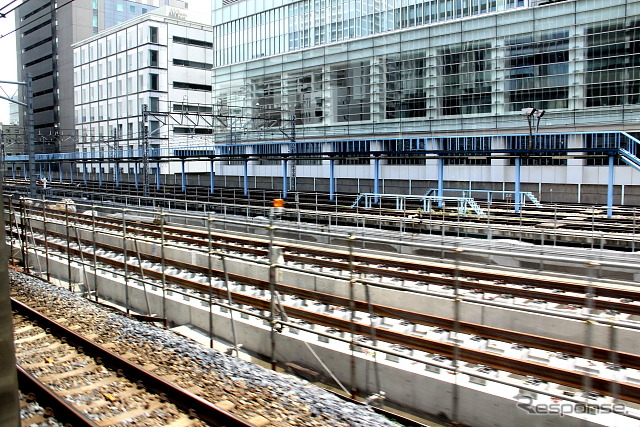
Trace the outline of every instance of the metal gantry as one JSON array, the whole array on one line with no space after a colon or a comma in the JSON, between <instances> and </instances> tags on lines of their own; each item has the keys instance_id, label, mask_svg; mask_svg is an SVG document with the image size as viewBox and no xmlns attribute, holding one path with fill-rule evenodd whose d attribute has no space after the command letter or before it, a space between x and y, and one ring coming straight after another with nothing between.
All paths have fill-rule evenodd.
<instances>
[{"instance_id":1,"label":"metal gantry","mask_svg":"<svg viewBox=\"0 0 640 427\"><path fill-rule=\"evenodd\" d=\"M28 169L29 183L30 181L29 190L30 197L34 198L37 196L36 177L36 169L35 140L34 119L32 73L25 73L25 81L0 81L0 83L7 84L14 84L24 86L26 94L24 103L20 101L0 95L0 98L19 105L26 109L27 131Z\"/></svg>"}]
</instances>

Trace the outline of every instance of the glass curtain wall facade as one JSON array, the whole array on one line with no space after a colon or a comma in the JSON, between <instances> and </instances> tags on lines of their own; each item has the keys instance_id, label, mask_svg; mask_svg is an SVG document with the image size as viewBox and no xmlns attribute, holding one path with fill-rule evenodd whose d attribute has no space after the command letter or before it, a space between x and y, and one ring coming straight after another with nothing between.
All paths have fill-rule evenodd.
<instances>
[{"instance_id":1,"label":"glass curtain wall facade","mask_svg":"<svg viewBox=\"0 0 640 427\"><path fill-rule=\"evenodd\" d=\"M528 132L527 122L520 109L531 107L546 110L540 129L604 130L635 130L640 123L640 2L636 0L604 0L570 1L520 9L517 2L461 3L469 6L457 10L453 2L435 2L438 13L424 16L426 2L328 1L317 0L291 3L281 7L244 16L231 16L245 1L228 7L227 22L214 27L215 56L213 101L218 111L241 111L232 140L236 142L283 137L279 132L251 132L266 123L295 119L297 138L318 138L393 137L422 134L483 134ZM218 142L228 141L228 129L217 129Z\"/></svg>"}]
</instances>

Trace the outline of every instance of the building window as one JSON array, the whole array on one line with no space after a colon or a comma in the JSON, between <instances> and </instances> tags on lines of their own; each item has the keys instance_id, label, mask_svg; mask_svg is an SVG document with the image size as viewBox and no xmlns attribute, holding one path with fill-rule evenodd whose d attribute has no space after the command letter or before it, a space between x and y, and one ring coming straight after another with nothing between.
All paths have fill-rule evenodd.
<instances>
[{"instance_id":1,"label":"building window","mask_svg":"<svg viewBox=\"0 0 640 427\"><path fill-rule=\"evenodd\" d=\"M186 60L178 59L173 58L173 65L179 66L183 66L193 68L208 70L213 68L212 64Z\"/></svg>"},{"instance_id":2,"label":"building window","mask_svg":"<svg viewBox=\"0 0 640 427\"><path fill-rule=\"evenodd\" d=\"M149 53L149 66L152 67L158 67L158 60L159 54L157 50L150 50Z\"/></svg>"},{"instance_id":3,"label":"building window","mask_svg":"<svg viewBox=\"0 0 640 427\"><path fill-rule=\"evenodd\" d=\"M122 3L118 3L116 6L116 10L119 12L123 12L124 10L124 5Z\"/></svg>"},{"instance_id":4,"label":"building window","mask_svg":"<svg viewBox=\"0 0 640 427\"><path fill-rule=\"evenodd\" d=\"M386 108L385 117L389 119L419 117L423 117L427 115L426 78L426 52L420 50L387 57L385 64L386 68Z\"/></svg>"},{"instance_id":5,"label":"building window","mask_svg":"<svg viewBox=\"0 0 640 427\"><path fill-rule=\"evenodd\" d=\"M359 62L350 63L338 66L332 68L332 78L335 83L333 98L337 103L337 122L363 121L370 120L370 110L371 106L370 91L370 68L368 60Z\"/></svg>"},{"instance_id":6,"label":"building window","mask_svg":"<svg viewBox=\"0 0 640 427\"><path fill-rule=\"evenodd\" d=\"M297 124L302 125L323 123L325 114L323 93L324 87L323 78L324 74L321 69L315 69L307 68L297 73L292 72L288 74L287 85L287 98L289 105L293 106Z\"/></svg>"},{"instance_id":7,"label":"building window","mask_svg":"<svg viewBox=\"0 0 640 427\"><path fill-rule=\"evenodd\" d=\"M149 89L152 90L159 90L159 75L157 74L150 74L149 77Z\"/></svg>"},{"instance_id":8,"label":"building window","mask_svg":"<svg viewBox=\"0 0 640 427\"><path fill-rule=\"evenodd\" d=\"M507 41L508 57L506 63L505 78L509 80L506 84L511 111L519 111L523 108L533 107L541 109L567 108L568 104L569 39L567 30L562 32L541 34L536 41L531 35Z\"/></svg>"},{"instance_id":9,"label":"building window","mask_svg":"<svg viewBox=\"0 0 640 427\"><path fill-rule=\"evenodd\" d=\"M158 28L156 27L149 27L149 39L150 43L158 43Z\"/></svg>"},{"instance_id":10,"label":"building window","mask_svg":"<svg viewBox=\"0 0 640 427\"><path fill-rule=\"evenodd\" d=\"M587 107L594 107L640 103L640 21L633 21L628 24L621 22L609 22L587 29L587 48L586 103Z\"/></svg>"},{"instance_id":11,"label":"building window","mask_svg":"<svg viewBox=\"0 0 640 427\"><path fill-rule=\"evenodd\" d=\"M134 5L130 5L129 7L129 11L131 14L135 14L136 12L136 7Z\"/></svg>"},{"instance_id":12,"label":"building window","mask_svg":"<svg viewBox=\"0 0 640 427\"><path fill-rule=\"evenodd\" d=\"M441 110L443 115L459 115L464 114L487 113L491 112L491 91L488 54L490 46L485 43L466 43L461 45L456 45L440 49L438 59L440 71L439 86L441 101Z\"/></svg>"},{"instance_id":13,"label":"building window","mask_svg":"<svg viewBox=\"0 0 640 427\"><path fill-rule=\"evenodd\" d=\"M174 36L173 38L173 42L176 43L197 46L201 47L212 48L213 47L213 43L205 41L193 39L182 37Z\"/></svg>"},{"instance_id":14,"label":"building window","mask_svg":"<svg viewBox=\"0 0 640 427\"><path fill-rule=\"evenodd\" d=\"M157 97L150 97L149 100L149 111L152 112L159 112L159 98Z\"/></svg>"},{"instance_id":15,"label":"building window","mask_svg":"<svg viewBox=\"0 0 640 427\"><path fill-rule=\"evenodd\" d=\"M205 85L193 83L183 82L178 82L174 81L173 84L174 89L187 89L192 90L211 91L212 89L211 85Z\"/></svg>"}]
</instances>

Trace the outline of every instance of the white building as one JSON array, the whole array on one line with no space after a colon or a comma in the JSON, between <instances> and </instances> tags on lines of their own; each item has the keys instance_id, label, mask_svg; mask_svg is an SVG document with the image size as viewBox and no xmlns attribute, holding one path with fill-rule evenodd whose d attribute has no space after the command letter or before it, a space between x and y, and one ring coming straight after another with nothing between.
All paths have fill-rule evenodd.
<instances>
[{"instance_id":1,"label":"white building","mask_svg":"<svg viewBox=\"0 0 640 427\"><path fill-rule=\"evenodd\" d=\"M198 125L198 119L188 120L190 113L211 113L211 74L213 50L211 27L191 21L186 11L169 7L164 7L113 27L74 45L74 100L76 129L79 152L105 152L105 157L117 150L137 150L143 143L142 111L145 104L149 112L148 119L149 144L151 148L165 148L171 144L185 146L206 144L211 132L209 125ZM134 173L135 163L118 163L119 173ZM170 164L163 164L161 174L172 173ZM103 172L110 173L115 166L112 162L109 166L103 165ZM175 121L169 113L182 113L182 120ZM91 172L96 172L97 165L93 164Z\"/></svg>"}]
</instances>

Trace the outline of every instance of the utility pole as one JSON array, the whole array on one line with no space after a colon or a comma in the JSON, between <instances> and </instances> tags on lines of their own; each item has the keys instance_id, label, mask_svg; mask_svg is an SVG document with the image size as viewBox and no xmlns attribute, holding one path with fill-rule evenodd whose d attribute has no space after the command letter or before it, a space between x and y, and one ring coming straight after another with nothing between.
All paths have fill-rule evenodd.
<instances>
[{"instance_id":1,"label":"utility pole","mask_svg":"<svg viewBox=\"0 0 640 427\"><path fill-rule=\"evenodd\" d=\"M15 84L25 86L26 90L26 97L25 102L23 102L0 95L0 99L4 99L22 106L26 108L27 124L28 163L29 183L29 194L31 198L37 198L35 168L35 141L33 107L33 98L32 75L31 73L26 73L24 82L6 81L0 81L0 83L11 84Z\"/></svg>"},{"instance_id":2,"label":"utility pole","mask_svg":"<svg viewBox=\"0 0 640 427\"><path fill-rule=\"evenodd\" d=\"M142 104L142 124L143 154L143 163L142 167L143 181L143 193L144 197L149 197L149 152L148 154L149 146L148 117L148 108L147 104Z\"/></svg>"},{"instance_id":3,"label":"utility pole","mask_svg":"<svg viewBox=\"0 0 640 427\"><path fill-rule=\"evenodd\" d=\"M296 116L292 115L290 119L291 123L291 138L290 136L291 144L291 148L290 152L292 152L296 155L291 161L291 172L290 189L294 191L296 190L297 186L296 180L297 176L297 167L296 169L297 160L296 158L298 153L296 141Z\"/></svg>"}]
</instances>

